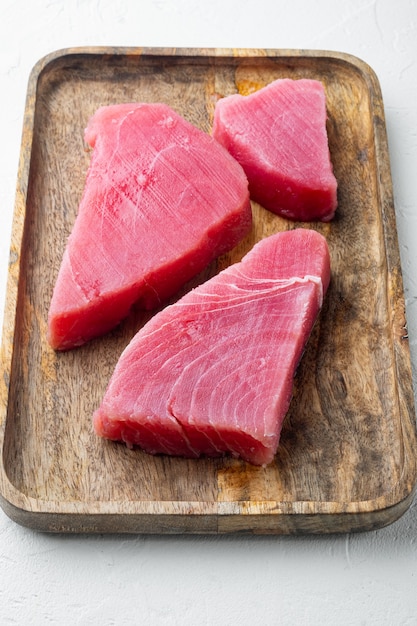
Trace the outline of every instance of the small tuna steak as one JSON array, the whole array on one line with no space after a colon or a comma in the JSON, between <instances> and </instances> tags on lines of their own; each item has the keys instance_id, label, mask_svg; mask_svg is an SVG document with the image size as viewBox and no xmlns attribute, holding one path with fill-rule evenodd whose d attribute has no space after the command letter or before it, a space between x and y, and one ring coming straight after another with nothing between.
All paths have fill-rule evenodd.
<instances>
[{"instance_id":1,"label":"small tuna steak","mask_svg":"<svg viewBox=\"0 0 417 626\"><path fill-rule=\"evenodd\" d=\"M241 164L248 178L251 197L266 208L286 218L298 221L310 221L315 220L328 221L333 218L337 205L337 183L331 163L326 126L326 100L324 88L320 81L305 79L295 80L279 79L248 96L236 94L221 99L216 103L212 134Z\"/></svg>"},{"instance_id":2,"label":"small tuna steak","mask_svg":"<svg viewBox=\"0 0 417 626\"><path fill-rule=\"evenodd\" d=\"M241 166L214 139L185 120L164 104L124 104L100 108L91 119L85 133L86 140L94 149L77 218L67 244L51 302L48 321L48 340L54 349L70 349L110 330L126 317L135 302L147 310L157 306L216 257L234 247L250 230L252 219L247 180Z\"/></svg>"},{"instance_id":3,"label":"small tuna steak","mask_svg":"<svg viewBox=\"0 0 417 626\"><path fill-rule=\"evenodd\" d=\"M299 229L273 235L259 242L240 262L229 267L153 317L135 336L120 357L102 402L93 419L96 433L102 437L139 446L150 454L160 453L195 458L202 455L221 456L227 453L256 465L266 465L272 461L277 450L282 424L292 396L293 376L319 311L330 280L329 252L325 238L313 230Z\"/></svg>"}]
</instances>

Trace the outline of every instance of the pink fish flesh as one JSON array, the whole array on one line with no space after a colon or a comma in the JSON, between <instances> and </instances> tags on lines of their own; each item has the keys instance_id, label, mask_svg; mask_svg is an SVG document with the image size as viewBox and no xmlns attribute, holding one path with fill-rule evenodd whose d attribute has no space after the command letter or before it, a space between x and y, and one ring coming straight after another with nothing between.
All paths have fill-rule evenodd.
<instances>
[{"instance_id":1,"label":"pink fish flesh","mask_svg":"<svg viewBox=\"0 0 417 626\"><path fill-rule=\"evenodd\" d=\"M330 156L326 126L326 97L323 85L320 81L307 79L279 79L247 96L236 94L220 99L216 104L212 134L241 164L248 178L251 197L269 210L289 219L300 221L330 221L334 216L337 205L337 182L334 174Z\"/></svg>"},{"instance_id":2,"label":"pink fish flesh","mask_svg":"<svg viewBox=\"0 0 417 626\"><path fill-rule=\"evenodd\" d=\"M101 107L91 119L85 132L85 139L94 148L77 217L65 251L53 294L48 319L48 340L54 349L70 349L109 331L128 315L134 302L146 309L154 308L174 293L188 280L199 272L213 259L234 247L250 230L252 218L247 180L241 167L220 144L207 134L192 125L164 104L143 104L139 103Z\"/></svg>"},{"instance_id":3,"label":"pink fish flesh","mask_svg":"<svg viewBox=\"0 0 417 626\"><path fill-rule=\"evenodd\" d=\"M152 454L160 453L195 458L202 455L219 456L228 453L256 465L266 465L272 461L277 450L281 429L292 395L293 377L319 311L330 280L330 263L327 242L323 236L311 229L297 229L276 234L262 240L238 263L229 267L157 314L137 333L120 357L101 404L93 418L96 433L102 437L137 446Z\"/></svg>"}]
</instances>

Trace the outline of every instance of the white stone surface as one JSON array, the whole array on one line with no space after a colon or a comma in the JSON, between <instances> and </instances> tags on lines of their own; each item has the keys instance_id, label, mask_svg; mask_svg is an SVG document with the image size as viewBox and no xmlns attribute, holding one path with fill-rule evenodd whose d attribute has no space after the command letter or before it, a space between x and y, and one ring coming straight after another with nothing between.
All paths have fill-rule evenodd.
<instances>
[{"instance_id":1,"label":"white stone surface","mask_svg":"<svg viewBox=\"0 0 417 626\"><path fill-rule=\"evenodd\" d=\"M417 508L415 504L399 521L384 529L364 534L317 537L235 537L51 536L32 532L13 523L0 510L0 624L165 625L335 625L417 625ZM10 232L22 121L28 75L35 62L50 51L69 46L113 45L154 46L197 46L329 49L353 54L368 62L378 75L384 96L413 363L416 372L417 354L417 0L208 0L200 2L189 0L0 0L0 311L3 312Z\"/></svg>"}]
</instances>

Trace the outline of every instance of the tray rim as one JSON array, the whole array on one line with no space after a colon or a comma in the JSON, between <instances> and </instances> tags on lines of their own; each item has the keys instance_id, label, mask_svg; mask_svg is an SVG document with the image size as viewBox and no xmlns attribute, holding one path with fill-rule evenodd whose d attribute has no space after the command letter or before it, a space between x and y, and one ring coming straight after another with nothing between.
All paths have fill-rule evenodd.
<instances>
[{"instance_id":1,"label":"tray rim","mask_svg":"<svg viewBox=\"0 0 417 626\"><path fill-rule=\"evenodd\" d=\"M391 523L406 511L413 499L417 480L417 454L416 425L406 411L400 409L401 419L407 418L406 425L401 421L403 433L407 431L409 440L403 441L403 475L394 488L375 499L349 502L299 501L280 503L273 501L211 502L139 501L58 502L34 498L18 490L9 479L4 463L5 433L15 330L20 272L20 248L24 232L38 81L44 70L56 62L72 56L91 56L184 57L188 59L226 58L243 59L258 58L327 59L351 66L360 74L370 88L370 94L381 94L378 78L370 66L358 57L338 51L293 49L122 47L97 46L64 48L47 54L34 65L29 77L24 115L9 259L9 267L5 303L1 351L3 374L0 390L0 437L1 455L0 478L0 504L9 517L20 524L38 529L59 532L107 532L110 518L113 532L150 532L148 517L157 532L180 533L229 532L227 520L240 516L244 521L242 531L282 533L278 520L284 518L322 516L329 521L329 532L335 532L341 517L351 516L350 524L342 524L340 530L366 530ZM382 97L372 101L374 138L377 149L375 162L377 171L379 198L384 218L383 234L388 266L394 271L396 284L391 291L392 330L406 326L401 267L399 255L390 169L380 167L378 155L382 152L389 156ZM400 345L407 362L407 369L411 369L408 341L403 340ZM408 404L414 417L414 407L410 372ZM398 407L401 403L400 392L405 386L396 376ZM393 341L396 368L400 358ZM202 530L201 518L206 520ZM367 518L373 514L372 524Z\"/></svg>"}]
</instances>

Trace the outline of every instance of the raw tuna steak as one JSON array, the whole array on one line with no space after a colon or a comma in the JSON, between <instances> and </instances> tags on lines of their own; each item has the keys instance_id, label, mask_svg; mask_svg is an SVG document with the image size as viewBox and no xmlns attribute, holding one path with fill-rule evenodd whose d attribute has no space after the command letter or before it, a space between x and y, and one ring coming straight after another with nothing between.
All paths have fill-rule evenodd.
<instances>
[{"instance_id":1,"label":"raw tuna steak","mask_svg":"<svg viewBox=\"0 0 417 626\"><path fill-rule=\"evenodd\" d=\"M331 164L326 127L326 99L323 85L320 81L304 79L297 80L279 79L248 96L236 94L220 99L216 104L212 134L237 159L244 169L248 178L251 197L268 209L286 218L302 221L320 220L328 221L333 218L337 204L337 184Z\"/></svg>"},{"instance_id":2,"label":"raw tuna steak","mask_svg":"<svg viewBox=\"0 0 417 626\"><path fill-rule=\"evenodd\" d=\"M55 349L70 349L110 330L127 316L132 305L137 302L146 310L157 306L217 256L234 247L250 228L252 219L247 180L241 166L212 137L190 124L164 104L124 104L100 108L91 119L85 133L86 140L94 149L77 218L67 244L50 306L48 340Z\"/></svg>"},{"instance_id":3,"label":"raw tuna steak","mask_svg":"<svg viewBox=\"0 0 417 626\"><path fill-rule=\"evenodd\" d=\"M139 446L151 454L163 453L194 458L202 455L217 456L229 453L257 465L270 464L276 452L282 424L292 396L293 376L319 310L330 280L330 263L326 240L313 230L298 229L270 236L256 245L241 262L231 266L156 315L135 336L120 357L101 405L94 415L95 431L101 436Z\"/></svg>"}]
</instances>

